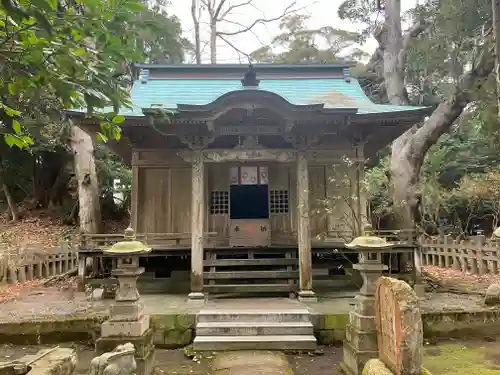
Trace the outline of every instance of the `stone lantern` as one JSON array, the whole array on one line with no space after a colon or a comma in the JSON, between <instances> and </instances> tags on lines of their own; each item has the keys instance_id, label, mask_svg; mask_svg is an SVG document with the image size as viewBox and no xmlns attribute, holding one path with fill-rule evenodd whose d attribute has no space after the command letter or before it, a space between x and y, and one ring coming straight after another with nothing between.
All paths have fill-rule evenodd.
<instances>
[{"instance_id":1,"label":"stone lantern","mask_svg":"<svg viewBox=\"0 0 500 375\"><path fill-rule=\"evenodd\" d=\"M127 228L124 235L124 240L115 244L108 248L103 250L103 254L117 259L117 268L112 270L112 276L117 278L118 285L114 302L110 309L110 318L101 325L101 336L96 342L96 350L97 356L112 350L117 346L129 342L135 346L135 355L138 375L147 375L151 373L154 360L153 332L150 326L150 316L144 314L144 305L139 301L140 297L137 287L137 278L144 273L144 268L139 266L139 259L140 255L148 253L152 250L141 242L136 240L135 231L131 228Z\"/></svg>"},{"instance_id":2,"label":"stone lantern","mask_svg":"<svg viewBox=\"0 0 500 375\"><path fill-rule=\"evenodd\" d=\"M363 281L363 284L358 294L355 298L356 303L354 309L349 312L349 322L346 328L346 339L343 346L343 361L342 366L346 368L346 372L356 375L360 375L365 364L369 359L378 357L378 352L375 313L375 296L377 280L388 267L382 264L382 254L389 251L394 245L379 237L366 235L355 238L352 242L345 245L347 248L355 250L359 253L359 262L352 267L359 271Z\"/></svg>"}]
</instances>

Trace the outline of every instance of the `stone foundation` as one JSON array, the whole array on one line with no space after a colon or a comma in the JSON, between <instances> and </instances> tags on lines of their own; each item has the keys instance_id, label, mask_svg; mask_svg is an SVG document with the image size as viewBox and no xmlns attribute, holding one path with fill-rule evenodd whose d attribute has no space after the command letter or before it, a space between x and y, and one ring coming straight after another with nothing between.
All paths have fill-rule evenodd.
<instances>
[{"instance_id":1,"label":"stone foundation","mask_svg":"<svg viewBox=\"0 0 500 375\"><path fill-rule=\"evenodd\" d=\"M132 336L121 336L101 337L96 340L95 347L96 355L98 356L106 352L110 352L118 346L129 342L133 344L135 349L135 358L137 366L137 374L151 374L155 358L154 353L154 344L153 340L154 334L153 329L149 328L140 336L130 337Z\"/></svg>"},{"instance_id":2,"label":"stone foundation","mask_svg":"<svg viewBox=\"0 0 500 375\"><path fill-rule=\"evenodd\" d=\"M60 318L52 320L30 321L6 323L0 323L0 344L8 343L21 345L54 344L65 342L95 342L100 335L100 324L107 319L105 315L85 318ZM440 312L424 313L422 316L424 328L424 338L459 338L470 337L481 338L500 335L500 310L486 310L474 312ZM156 314L151 316L151 328L153 332L153 341L156 347L172 349L185 347L191 343L194 337L195 321L195 315L190 313L177 313L173 314ZM325 314L313 313L311 317L315 330L315 335L320 345L340 345L345 338L347 326L349 322L348 314Z\"/></svg>"}]
</instances>

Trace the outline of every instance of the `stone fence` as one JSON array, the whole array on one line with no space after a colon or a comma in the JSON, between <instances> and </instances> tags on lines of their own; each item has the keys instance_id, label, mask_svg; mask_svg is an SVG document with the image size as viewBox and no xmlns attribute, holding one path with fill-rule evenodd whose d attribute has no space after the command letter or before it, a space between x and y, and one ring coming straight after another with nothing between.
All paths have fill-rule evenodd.
<instances>
[{"instance_id":1,"label":"stone fence","mask_svg":"<svg viewBox=\"0 0 500 375\"><path fill-rule=\"evenodd\" d=\"M40 278L47 278L63 274L77 268L78 260L78 252L66 242L62 242L58 247L40 250L40 249L29 248L21 250L16 250L0 249L0 283L7 284L12 284Z\"/></svg>"},{"instance_id":2,"label":"stone fence","mask_svg":"<svg viewBox=\"0 0 500 375\"><path fill-rule=\"evenodd\" d=\"M472 273L477 275L498 274L500 267L500 242L493 240L489 240L484 236L476 236L472 237L468 240L455 240L448 236L436 238L424 238L420 240L421 248L421 264L424 266L435 266L443 268L451 268L459 271Z\"/></svg>"}]
</instances>

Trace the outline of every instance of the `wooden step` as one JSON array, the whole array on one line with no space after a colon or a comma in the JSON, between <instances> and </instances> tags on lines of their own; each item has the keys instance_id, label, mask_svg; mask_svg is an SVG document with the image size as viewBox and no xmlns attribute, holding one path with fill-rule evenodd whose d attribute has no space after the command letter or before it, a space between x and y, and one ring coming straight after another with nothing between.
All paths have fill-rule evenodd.
<instances>
[{"instance_id":1,"label":"wooden step","mask_svg":"<svg viewBox=\"0 0 500 375\"><path fill-rule=\"evenodd\" d=\"M298 259L287 259L283 258L281 259L230 259L212 260L208 260L204 261L204 266L216 267L220 267L249 266L275 266L298 265Z\"/></svg>"},{"instance_id":2,"label":"wooden step","mask_svg":"<svg viewBox=\"0 0 500 375\"><path fill-rule=\"evenodd\" d=\"M221 279L229 280L230 279L290 279L297 278L299 275L298 271L284 271L273 270L269 271L224 271L208 272L204 272L204 278L208 280Z\"/></svg>"},{"instance_id":3,"label":"wooden step","mask_svg":"<svg viewBox=\"0 0 500 375\"><path fill-rule=\"evenodd\" d=\"M298 289L295 284L225 284L215 284L211 285L206 283L203 288L205 292L218 293L246 293L255 292L270 293L275 292L277 293L282 292L292 292Z\"/></svg>"}]
</instances>

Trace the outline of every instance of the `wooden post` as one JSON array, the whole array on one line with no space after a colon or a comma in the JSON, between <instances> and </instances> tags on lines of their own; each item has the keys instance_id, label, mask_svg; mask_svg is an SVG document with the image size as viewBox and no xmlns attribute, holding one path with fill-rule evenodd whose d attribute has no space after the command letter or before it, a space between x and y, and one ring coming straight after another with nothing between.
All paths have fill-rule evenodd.
<instances>
[{"instance_id":1,"label":"wooden post","mask_svg":"<svg viewBox=\"0 0 500 375\"><path fill-rule=\"evenodd\" d=\"M78 260L78 291L83 292L85 291L86 271L87 266L86 265L86 257L82 254L80 254ZM41 262L39 268L41 272L40 273L40 277L44 277L43 270L42 271L43 266Z\"/></svg>"},{"instance_id":2,"label":"wooden post","mask_svg":"<svg viewBox=\"0 0 500 375\"><path fill-rule=\"evenodd\" d=\"M139 177L139 168L137 164L139 157L139 153L135 150L132 155L132 173L131 196L131 207L130 211L131 219L131 227L137 232L139 228L137 228L138 211Z\"/></svg>"},{"instance_id":3,"label":"wooden post","mask_svg":"<svg viewBox=\"0 0 500 375\"><path fill-rule=\"evenodd\" d=\"M191 300L204 300L203 287L203 275L204 243L203 239L204 229L204 170L203 155L201 150L194 150L192 162L192 200L191 245L191 291L188 297Z\"/></svg>"},{"instance_id":4,"label":"wooden post","mask_svg":"<svg viewBox=\"0 0 500 375\"><path fill-rule=\"evenodd\" d=\"M299 293L299 300L310 301L315 301L316 297L312 289L312 267L311 244L310 224L309 213L309 193L308 166L307 157L305 152L301 151L297 155L297 173L298 221L298 242L299 264L299 284L300 288Z\"/></svg>"}]
</instances>

